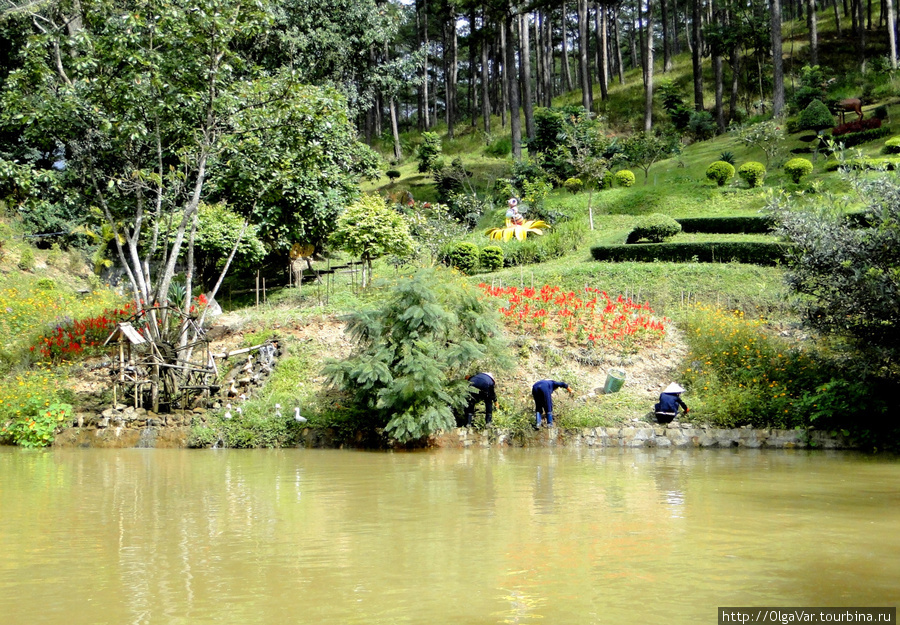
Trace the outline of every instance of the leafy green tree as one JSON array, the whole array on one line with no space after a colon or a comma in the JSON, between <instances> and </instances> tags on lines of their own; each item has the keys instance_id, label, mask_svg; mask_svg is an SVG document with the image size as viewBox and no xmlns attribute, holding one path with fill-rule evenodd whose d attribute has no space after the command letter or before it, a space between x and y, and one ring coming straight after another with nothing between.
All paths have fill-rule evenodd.
<instances>
[{"instance_id":1,"label":"leafy green tree","mask_svg":"<svg viewBox=\"0 0 900 625\"><path fill-rule=\"evenodd\" d=\"M408 224L400 214L386 206L384 199L377 195L364 195L341 214L331 240L333 245L361 258L363 263L362 285L364 289L371 280L373 260L389 253L402 257L411 255L414 249L414 244L409 232Z\"/></svg>"},{"instance_id":2,"label":"leafy green tree","mask_svg":"<svg viewBox=\"0 0 900 625\"><path fill-rule=\"evenodd\" d=\"M681 153L681 145L680 138L673 134L658 135L651 132L635 133L620 143L624 160L629 164L641 168L645 174L645 185L648 180L650 167L657 162L671 157Z\"/></svg>"},{"instance_id":3,"label":"leafy green tree","mask_svg":"<svg viewBox=\"0 0 900 625\"><path fill-rule=\"evenodd\" d=\"M839 208L827 206L813 210L795 209L785 197L772 206L779 224L778 232L793 244L787 281L793 291L804 296L803 322L826 336L840 339L850 353L864 356L852 360L900 383L900 280L900 183L895 176L885 176L857 182L860 195L867 203L864 227L853 227Z\"/></svg>"},{"instance_id":4,"label":"leafy green tree","mask_svg":"<svg viewBox=\"0 0 900 625\"><path fill-rule=\"evenodd\" d=\"M249 4L236 0L138 0L125 8L111 0L82 0L75 15L64 12L69 3L24 3L21 11L34 13L34 29L22 51L22 66L7 75L0 98L0 129L19 133L23 144L46 153L51 146L63 146L69 190L83 206L98 206L114 234L113 241L137 302L164 303L184 246L190 252L200 199L213 193L262 226L261 234L273 245L288 246L294 236L309 240L327 235L337 208L352 196L354 180L375 161L355 140L343 100L334 91L301 85L296 71L290 65L263 67L254 61L255 46L270 32L276 7L265 0Z\"/></svg>"},{"instance_id":5,"label":"leafy green tree","mask_svg":"<svg viewBox=\"0 0 900 625\"><path fill-rule=\"evenodd\" d=\"M199 224L196 232L194 260L198 279L207 288L211 287L218 276L224 268L225 263L231 252L236 247L233 266L238 269L256 267L266 255L266 249L258 235L258 227L254 225L245 225L245 219L222 203L210 204L201 203L199 210Z\"/></svg>"},{"instance_id":6,"label":"leafy green tree","mask_svg":"<svg viewBox=\"0 0 900 625\"><path fill-rule=\"evenodd\" d=\"M373 426L383 427L390 436L401 442L415 440L455 426L454 410L459 411L466 406L469 391L464 376L492 360L505 363L505 348L496 314L479 296L476 290L462 281L450 278L445 271L421 270L410 278L402 278L388 290L382 304L377 308L356 312L349 317L347 330L356 345L354 352L347 360L329 363L324 370L330 384L351 396L359 408L369 415Z\"/></svg>"},{"instance_id":7,"label":"leafy green tree","mask_svg":"<svg viewBox=\"0 0 900 625\"><path fill-rule=\"evenodd\" d=\"M768 120L753 125L740 127L735 130L738 141L748 147L762 150L766 156L765 166L768 170L771 160L782 150L785 134L779 122L775 120Z\"/></svg>"},{"instance_id":8,"label":"leafy green tree","mask_svg":"<svg viewBox=\"0 0 900 625\"><path fill-rule=\"evenodd\" d=\"M442 151L442 145L440 137L436 132L424 132L422 135L422 142L418 149L418 156L419 160L418 171L421 173L429 173L441 169L440 159Z\"/></svg>"}]
</instances>

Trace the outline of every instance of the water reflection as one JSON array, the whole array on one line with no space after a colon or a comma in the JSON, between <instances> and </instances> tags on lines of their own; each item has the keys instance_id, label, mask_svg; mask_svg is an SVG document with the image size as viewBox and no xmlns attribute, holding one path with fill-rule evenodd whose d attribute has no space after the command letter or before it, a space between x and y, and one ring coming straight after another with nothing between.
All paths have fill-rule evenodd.
<instances>
[{"instance_id":1,"label":"water reflection","mask_svg":"<svg viewBox=\"0 0 900 625\"><path fill-rule=\"evenodd\" d=\"M527 623L539 620L562 623L708 622L725 597L731 605L895 605L900 587L900 464L891 459L814 452L570 450L477 450L387 454L313 450L254 451L70 450L36 454L0 448L0 606L5 622L37 624L304 623Z\"/></svg>"}]
</instances>

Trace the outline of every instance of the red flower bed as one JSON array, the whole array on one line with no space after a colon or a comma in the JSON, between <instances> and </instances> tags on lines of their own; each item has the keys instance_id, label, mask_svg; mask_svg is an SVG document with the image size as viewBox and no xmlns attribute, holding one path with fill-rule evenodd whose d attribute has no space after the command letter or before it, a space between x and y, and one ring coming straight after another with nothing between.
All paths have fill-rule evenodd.
<instances>
[{"instance_id":1,"label":"red flower bed","mask_svg":"<svg viewBox=\"0 0 900 625\"><path fill-rule=\"evenodd\" d=\"M656 316L649 304L639 304L620 295L615 299L598 289L586 288L585 292L590 299L582 299L574 291L565 292L560 287L546 285L537 290L533 288L519 289L515 287L498 288L482 283L480 287L487 297L502 300L499 310L508 325L519 328L527 332L554 332L563 334L567 340L589 344L640 343L651 343L659 341L665 336L668 319Z\"/></svg>"},{"instance_id":2,"label":"red flower bed","mask_svg":"<svg viewBox=\"0 0 900 625\"><path fill-rule=\"evenodd\" d=\"M868 130L880 128L882 124L881 119L872 117L874 118L864 119L839 125L832 130L832 136L838 136L851 133L860 132Z\"/></svg>"},{"instance_id":3,"label":"red flower bed","mask_svg":"<svg viewBox=\"0 0 900 625\"><path fill-rule=\"evenodd\" d=\"M31 351L38 350L44 358L54 361L71 359L102 345L114 328L116 324L134 314L134 304L128 304L121 308L115 309L106 309L99 315L87 319L79 320L63 319L39 338L36 345L31 347Z\"/></svg>"}]
</instances>

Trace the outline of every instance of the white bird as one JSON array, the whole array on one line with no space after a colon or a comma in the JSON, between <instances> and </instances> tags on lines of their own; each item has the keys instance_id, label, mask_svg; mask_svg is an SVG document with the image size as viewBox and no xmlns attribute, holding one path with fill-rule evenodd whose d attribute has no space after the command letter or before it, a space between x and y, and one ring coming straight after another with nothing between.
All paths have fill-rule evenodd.
<instances>
[{"instance_id":1,"label":"white bird","mask_svg":"<svg viewBox=\"0 0 900 625\"><path fill-rule=\"evenodd\" d=\"M242 409L239 405L235 410L238 415L238 416L242 417L243 416Z\"/></svg>"},{"instance_id":2,"label":"white bird","mask_svg":"<svg viewBox=\"0 0 900 625\"><path fill-rule=\"evenodd\" d=\"M280 403L276 403L275 406L275 415L278 419L282 418L281 407Z\"/></svg>"},{"instance_id":3,"label":"white bird","mask_svg":"<svg viewBox=\"0 0 900 625\"><path fill-rule=\"evenodd\" d=\"M299 407L295 407L294 419L299 423L303 423L308 422L306 418L300 415L300 409Z\"/></svg>"},{"instance_id":4,"label":"white bird","mask_svg":"<svg viewBox=\"0 0 900 625\"><path fill-rule=\"evenodd\" d=\"M231 409L232 407L231 403L227 403L226 406L226 411L223 415L225 419L231 419L232 417Z\"/></svg>"}]
</instances>

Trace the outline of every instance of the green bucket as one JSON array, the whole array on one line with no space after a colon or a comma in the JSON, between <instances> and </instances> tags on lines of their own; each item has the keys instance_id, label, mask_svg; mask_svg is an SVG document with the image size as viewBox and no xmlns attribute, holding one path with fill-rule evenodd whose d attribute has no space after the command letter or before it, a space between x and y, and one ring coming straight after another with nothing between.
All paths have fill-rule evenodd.
<instances>
[{"instance_id":1,"label":"green bucket","mask_svg":"<svg viewBox=\"0 0 900 625\"><path fill-rule=\"evenodd\" d=\"M624 386L626 375L624 371L614 369L609 371L603 389L603 394L608 394L617 392Z\"/></svg>"}]
</instances>

